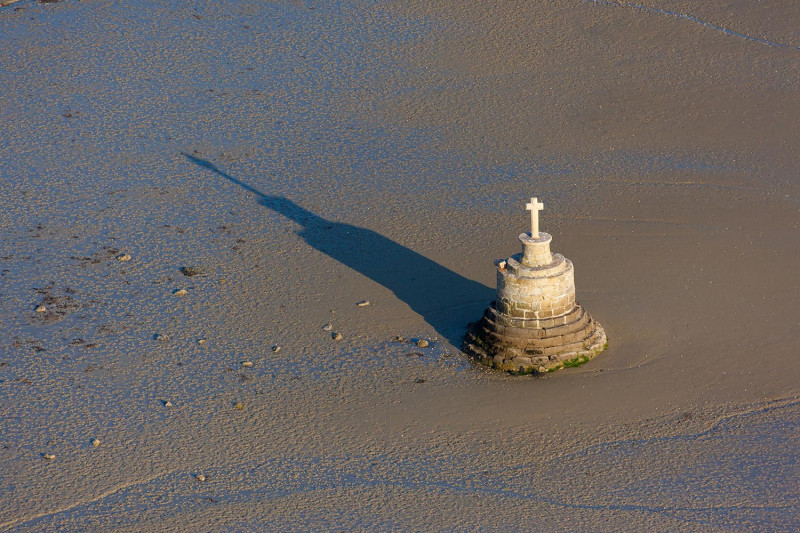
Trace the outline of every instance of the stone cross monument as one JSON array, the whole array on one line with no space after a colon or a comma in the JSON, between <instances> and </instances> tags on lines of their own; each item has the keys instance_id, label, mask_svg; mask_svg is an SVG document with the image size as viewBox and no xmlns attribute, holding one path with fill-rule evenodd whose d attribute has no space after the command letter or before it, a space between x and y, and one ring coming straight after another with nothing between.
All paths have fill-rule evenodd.
<instances>
[{"instance_id":1,"label":"stone cross monument","mask_svg":"<svg viewBox=\"0 0 800 533\"><path fill-rule=\"evenodd\" d=\"M531 238L537 239L540 237L539 230L538 212L544 208L543 203L537 201L537 198L532 198L530 203L526 204L526 209L531 211L531 220L532 218L531 227L532 227L531 234Z\"/></svg>"},{"instance_id":2,"label":"stone cross monument","mask_svg":"<svg viewBox=\"0 0 800 533\"><path fill-rule=\"evenodd\" d=\"M473 360L498 369L518 373L542 373L585 363L607 347L605 331L575 300L574 272L572 262L560 254L550 254L551 235L539 231L538 216L544 205L533 197L525 208L531 211L531 232L518 235L524 251L505 260L497 260L497 298L490 305L479 322L472 324L465 338L463 349Z\"/></svg>"}]
</instances>

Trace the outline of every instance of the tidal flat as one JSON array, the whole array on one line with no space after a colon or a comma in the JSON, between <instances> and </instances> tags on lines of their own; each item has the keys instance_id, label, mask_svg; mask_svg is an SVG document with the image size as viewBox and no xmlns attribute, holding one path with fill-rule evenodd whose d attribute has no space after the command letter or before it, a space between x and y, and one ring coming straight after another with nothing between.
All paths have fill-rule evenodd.
<instances>
[{"instance_id":1,"label":"tidal flat","mask_svg":"<svg viewBox=\"0 0 800 533\"><path fill-rule=\"evenodd\" d=\"M476 1L326 2L21 0L0 10L0 531L791 531L800 529L800 318L800 135L800 14L791 0L720 3L654 0L642 4L573 0L489 4ZM462 336L495 296L495 260L520 252L517 235L530 227L525 205L533 195L544 201L541 229L553 235L552 249L574 262L578 300L607 331L609 348L587 364L540 376L515 376L472 365L460 351Z\"/></svg>"}]
</instances>

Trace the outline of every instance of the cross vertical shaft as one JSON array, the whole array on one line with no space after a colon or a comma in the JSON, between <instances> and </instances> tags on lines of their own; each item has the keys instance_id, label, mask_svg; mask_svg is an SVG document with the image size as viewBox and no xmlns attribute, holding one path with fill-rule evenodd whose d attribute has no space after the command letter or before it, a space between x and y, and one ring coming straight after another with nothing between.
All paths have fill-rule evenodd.
<instances>
[{"instance_id":1,"label":"cross vertical shaft","mask_svg":"<svg viewBox=\"0 0 800 533\"><path fill-rule=\"evenodd\" d=\"M537 239L540 237L539 232L539 218L538 220L539 211L543 209L543 203L537 201L536 197L532 198L530 203L526 204L526 209L531 211L531 238Z\"/></svg>"}]
</instances>

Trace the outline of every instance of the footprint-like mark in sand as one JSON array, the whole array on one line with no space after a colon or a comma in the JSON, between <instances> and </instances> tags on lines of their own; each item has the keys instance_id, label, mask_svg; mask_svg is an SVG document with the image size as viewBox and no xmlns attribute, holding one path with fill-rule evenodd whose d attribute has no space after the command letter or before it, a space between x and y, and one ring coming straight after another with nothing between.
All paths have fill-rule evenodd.
<instances>
[{"instance_id":1,"label":"footprint-like mark in sand","mask_svg":"<svg viewBox=\"0 0 800 533\"><path fill-rule=\"evenodd\" d=\"M665 15L689 21L730 36L778 48L782 48L796 50L800 51L800 46L783 43L744 34L724 27L701 19L692 15L671 10L627 2L623 2L614 0L585 0L583 1L592 4L615 7L635 9L644 12Z\"/></svg>"}]
</instances>

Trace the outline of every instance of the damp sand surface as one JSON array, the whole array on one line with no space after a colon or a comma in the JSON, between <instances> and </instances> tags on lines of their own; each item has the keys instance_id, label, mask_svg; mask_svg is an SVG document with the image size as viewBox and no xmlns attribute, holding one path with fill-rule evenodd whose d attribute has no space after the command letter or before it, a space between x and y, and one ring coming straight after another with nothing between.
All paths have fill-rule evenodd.
<instances>
[{"instance_id":1,"label":"damp sand surface","mask_svg":"<svg viewBox=\"0 0 800 533\"><path fill-rule=\"evenodd\" d=\"M0 8L0 163L0 531L511 530L556 531L788 531L800 529L798 484L800 240L800 104L800 22L794 2L590 2L575 0L488 5L483 2L265 2L65 1L43 4L23 0ZM516 377L471 366L457 348L468 323L477 319L494 295L494 259L517 253L529 220L524 205L533 195L545 202L540 227L554 236L551 248L574 262L578 300L608 332L610 348L592 362L543 377Z\"/></svg>"}]
</instances>

